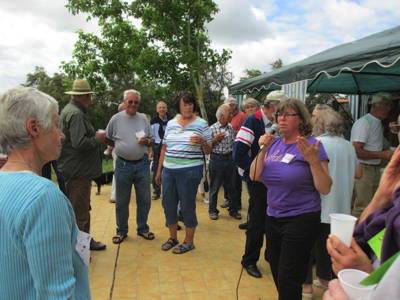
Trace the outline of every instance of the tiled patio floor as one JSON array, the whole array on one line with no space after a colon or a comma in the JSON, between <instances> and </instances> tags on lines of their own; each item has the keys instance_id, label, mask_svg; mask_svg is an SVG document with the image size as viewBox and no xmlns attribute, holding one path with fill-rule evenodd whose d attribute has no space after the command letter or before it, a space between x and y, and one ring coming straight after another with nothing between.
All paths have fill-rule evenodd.
<instances>
[{"instance_id":1,"label":"tiled patio floor","mask_svg":"<svg viewBox=\"0 0 400 300\"><path fill-rule=\"evenodd\" d=\"M237 228L240 222L229 217L226 210L220 208L220 219L212 222L208 217L207 206L198 197L197 204L197 212L199 223L195 239L196 249L183 255L175 255L170 252L161 251L160 245L169 238L168 230L164 225L165 221L160 200L152 201L152 205L149 218L149 226L156 236L154 241L148 241L136 235L135 225L136 209L134 194L132 198L129 237L119 246L112 244L111 239L115 231L115 214L114 205L108 201L110 193L110 186L103 186L101 195L95 195L95 188L92 189L92 234L94 238L107 244L107 251L92 252L92 261L90 267L90 281L93 300L134 300L169 299L173 300L188 299L219 299L230 300L236 299L236 288L241 270L240 262L244 246L245 233ZM243 272L239 288L239 300L277 299L277 295L269 268L264 259L260 259L258 265L263 274L263 278L256 279ZM243 196L244 204L243 215L247 210L247 197ZM182 240L185 232L181 231L178 236Z\"/></svg>"}]
</instances>

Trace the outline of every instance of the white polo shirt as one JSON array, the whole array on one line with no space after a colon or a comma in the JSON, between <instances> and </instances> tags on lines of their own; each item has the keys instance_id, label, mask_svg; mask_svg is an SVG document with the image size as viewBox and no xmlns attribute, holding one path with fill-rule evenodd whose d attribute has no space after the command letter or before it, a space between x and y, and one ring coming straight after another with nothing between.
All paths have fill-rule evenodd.
<instances>
[{"instance_id":1,"label":"white polo shirt","mask_svg":"<svg viewBox=\"0 0 400 300\"><path fill-rule=\"evenodd\" d=\"M355 122L352 128L351 135L351 142L361 142L365 144L364 147L365 150L375 152L382 151L383 147L383 127L380 119L377 118L370 114L367 114ZM365 160L359 159L360 163L371 165L379 165L382 161L379 159L375 159Z\"/></svg>"}]
</instances>

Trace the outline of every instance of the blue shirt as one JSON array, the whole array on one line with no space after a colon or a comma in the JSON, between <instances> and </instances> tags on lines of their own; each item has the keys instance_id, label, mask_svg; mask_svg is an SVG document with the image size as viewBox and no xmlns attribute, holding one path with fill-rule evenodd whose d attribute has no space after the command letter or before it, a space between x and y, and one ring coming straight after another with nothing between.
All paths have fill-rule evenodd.
<instances>
[{"instance_id":1,"label":"blue shirt","mask_svg":"<svg viewBox=\"0 0 400 300\"><path fill-rule=\"evenodd\" d=\"M0 264L1 268L0 277L0 299L34 300L39 299L53 300L60 299L75 299L83 300L90 299L90 293L87 268L75 250L78 231L73 210L68 200L51 181L30 172L0 172Z\"/></svg>"}]
</instances>

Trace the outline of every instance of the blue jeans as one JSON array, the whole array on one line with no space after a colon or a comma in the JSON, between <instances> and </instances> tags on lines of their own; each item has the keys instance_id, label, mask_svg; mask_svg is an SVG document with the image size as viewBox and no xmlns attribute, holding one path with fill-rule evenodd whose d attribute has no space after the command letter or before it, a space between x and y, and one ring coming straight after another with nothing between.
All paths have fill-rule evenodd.
<instances>
[{"instance_id":1,"label":"blue jeans","mask_svg":"<svg viewBox=\"0 0 400 300\"><path fill-rule=\"evenodd\" d=\"M232 159L217 155L211 154L210 162L209 166L210 182L209 213L218 213L217 206L218 194L220 186L224 186L227 196L230 201L229 211L233 213L233 212L237 212L239 203L239 195L236 189L235 182L236 177L235 176L236 168Z\"/></svg>"},{"instance_id":2,"label":"blue jeans","mask_svg":"<svg viewBox=\"0 0 400 300\"><path fill-rule=\"evenodd\" d=\"M149 231L149 227L147 224L148 216L151 204L150 195L150 177L149 162L146 155L143 159L137 162L130 162L117 158L115 171L116 187L116 209L117 233L125 236L128 232L129 205L131 196L132 184L133 184L135 188L137 209L136 208L137 222L137 233L145 233Z\"/></svg>"},{"instance_id":3,"label":"blue jeans","mask_svg":"<svg viewBox=\"0 0 400 300\"><path fill-rule=\"evenodd\" d=\"M196 199L197 189L203 174L203 165L199 166L176 169L172 169L164 168L162 174L162 201L167 225L177 224L178 220L178 204L182 215L185 226L189 228L195 228L198 224L196 213Z\"/></svg>"}]
</instances>

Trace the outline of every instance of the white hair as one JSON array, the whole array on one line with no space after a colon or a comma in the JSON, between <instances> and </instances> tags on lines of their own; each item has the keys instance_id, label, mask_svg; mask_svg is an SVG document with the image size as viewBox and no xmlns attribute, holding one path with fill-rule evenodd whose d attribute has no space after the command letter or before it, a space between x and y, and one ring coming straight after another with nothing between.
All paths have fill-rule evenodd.
<instances>
[{"instance_id":1,"label":"white hair","mask_svg":"<svg viewBox=\"0 0 400 300\"><path fill-rule=\"evenodd\" d=\"M218 121L222 115L225 112L223 111L228 111L230 110L230 106L227 104L223 104L219 106L216 112L216 117Z\"/></svg>"},{"instance_id":2,"label":"white hair","mask_svg":"<svg viewBox=\"0 0 400 300\"><path fill-rule=\"evenodd\" d=\"M141 99L141 95L139 91L132 89L127 89L129 90L125 90L123 94L124 98L124 100L126 99L127 95L131 93L138 96L139 100Z\"/></svg>"},{"instance_id":3,"label":"white hair","mask_svg":"<svg viewBox=\"0 0 400 300\"><path fill-rule=\"evenodd\" d=\"M0 153L8 154L15 148L19 148L25 146L31 139L26 127L26 121L30 118L37 120L40 125L46 130L51 128L53 119L53 115L58 113L58 104L56 100L50 96L34 88L22 87L18 87L7 91L2 95L0 95Z\"/></svg>"}]
</instances>

